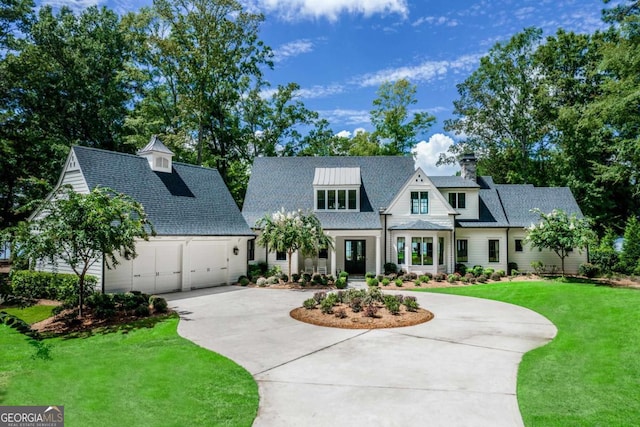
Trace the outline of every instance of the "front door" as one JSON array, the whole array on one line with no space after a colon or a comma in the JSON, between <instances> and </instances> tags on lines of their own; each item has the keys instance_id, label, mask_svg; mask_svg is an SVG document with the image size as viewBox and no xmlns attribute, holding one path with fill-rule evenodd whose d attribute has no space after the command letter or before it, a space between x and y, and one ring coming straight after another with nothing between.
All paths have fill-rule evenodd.
<instances>
[{"instance_id":1,"label":"front door","mask_svg":"<svg viewBox=\"0 0 640 427\"><path fill-rule=\"evenodd\" d=\"M364 275L366 272L366 240L345 240L345 270L351 275Z\"/></svg>"}]
</instances>

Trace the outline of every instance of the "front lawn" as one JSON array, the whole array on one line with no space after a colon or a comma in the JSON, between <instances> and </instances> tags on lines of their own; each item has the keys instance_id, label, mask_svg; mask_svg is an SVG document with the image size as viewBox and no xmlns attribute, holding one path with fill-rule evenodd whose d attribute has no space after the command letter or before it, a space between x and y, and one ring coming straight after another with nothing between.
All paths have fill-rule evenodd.
<instances>
[{"instance_id":1,"label":"front lawn","mask_svg":"<svg viewBox=\"0 0 640 427\"><path fill-rule=\"evenodd\" d=\"M52 316L52 310L56 307L53 305L34 305L29 307L21 308L16 307L4 308L0 308L0 311L4 311L8 313L21 319L27 323L31 325L32 324L48 318Z\"/></svg>"},{"instance_id":2,"label":"front lawn","mask_svg":"<svg viewBox=\"0 0 640 427\"><path fill-rule=\"evenodd\" d=\"M0 405L65 405L65 423L72 426L183 426L187 425L250 426L256 416L258 404L258 392L256 383L248 372L230 360L195 345L177 334L178 319L173 317L146 328L69 339L58 338L43 340L51 359L35 357L36 349L25 336L4 325L0 325Z\"/></svg>"},{"instance_id":3,"label":"front lawn","mask_svg":"<svg viewBox=\"0 0 640 427\"><path fill-rule=\"evenodd\" d=\"M587 426L640 425L640 333L640 291L585 284L545 281L541 282L508 282L459 288L426 289L422 291L471 296L507 302L529 308L547 317L559 329L556 338L549 344L525 354L518 373L518 402L526 426Z\"/></svg>"}]
</instances>

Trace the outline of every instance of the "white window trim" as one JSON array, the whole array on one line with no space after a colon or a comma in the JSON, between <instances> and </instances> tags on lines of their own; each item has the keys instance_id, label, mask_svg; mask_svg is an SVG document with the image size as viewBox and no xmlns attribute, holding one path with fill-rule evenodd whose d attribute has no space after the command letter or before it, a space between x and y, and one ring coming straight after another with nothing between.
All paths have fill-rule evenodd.
<instances>
[{"instance_id":1,"label":"white window trim","mask_svg":"<svg viewBox=\"0 0 640 427\"><path fill-rule=\"evenodd\" d=\"M317 212L360 212L360 186L314 186L314 210ZM338 205L337 201L338 197L338 190L345 190L346 204L345 209L338 209ZM348 209L348 202L349 200L348 193L351 189L356 191L356 205L355 209ZM329 202L328 197L328 190L334 190L336 195L335 209L328 209ZM318 191L325 191L325 209L319 209L318 207Z\"/></svg>"}]
</instances>

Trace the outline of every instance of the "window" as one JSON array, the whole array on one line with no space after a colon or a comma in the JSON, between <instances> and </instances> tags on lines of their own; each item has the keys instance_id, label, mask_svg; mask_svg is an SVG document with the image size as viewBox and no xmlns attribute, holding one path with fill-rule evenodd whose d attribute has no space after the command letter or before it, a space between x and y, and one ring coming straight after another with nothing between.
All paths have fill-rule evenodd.
<instances>
[{"instance_id":1,"label":"window","mask_svg":"<svg viewBox=\"0 0 640 427\"><path fill-rule=\"evenodd\" d=\"M489 256L489 262L499 262L499 240L489 240L488 242Z\"/></svg>"},{"instance_id":2,"label":"window","mask_svg":"<svg viewBox=\"0 0 640 427\"><path fill-rule=\"evenodd\" d=\"M456 261L457 263L461 263L468 262L468 241L465 239L458 239L460 240L456 240Z\"/></svg>"},{"instance_id":3,"label":"window","mask_svg":"<svg viewBox=\"0 0 640 427\"><path fill-rule=\"evenodd\" d=\"M405 264L405 237L398 237L397 240L397 263L398 265Z\"/></svg>"},{"instance_id":4,"label":"window","mask_svg":"<svg viewBox=\"0 0 640 427\"><path fill-rule=\"evenodd\" d=\"M428 192L411 192L411 214L428 214Z\"/></svg>"},{"instance_id":5,"label":"window","mask_svg":"<svg viewBox=\"0 0 640 427\"><path fill-rule=\"evenodd\" d=\"M318 254L318 258L323 259L327 259L328 257L328 249L326 248L320 248Z\"/></svg>"},{"instance_id":6,"label":"window","mask_svg":"<svg viewBox=\"0 0 640 427\"><path fill-rule=\"evenodd\" d=\"M276 254L276 260L279 261L284 261L287 259L286 256L286 252L282 251L277 251Z\"/></svg>"},{"instance_id":7,"label":"window","mask_svg":"<svg viewBox=\"0 0 640 427\"><path fill-rule=\"evenodd\" d=\"M358 210L358 190L354 189L316 189L316 210Z\"/></svg>"},{"instance_id":8,"label":"window","mask_svg":"<svg viewBox=\"0 0 640 427\"><path fill-rule=\"evenodd\" d=\"M449 201L450 205L454 208L465 209L466 207L466 193L449 193L448 198L449 196Z\"/></svg>"},{"instance_id":9,"label":"window","mask_svg":"<svg viewBox=\"0 0 640 427\"><path fill-rule=\"evenodd\" d=\"M163 157L160 157L156 158L156 167L167 168L168 168L169 164L168 159Z\"/></svg>"},{"instance_id":10,"label":"window","mask_svg":"<svg viewBox=\"0 0 640 427\"><path fill-rule=\"evenodd\" d=\"M248 243L247 252L248 260L251 261L255 260L255 240L249 240Z\"/></svg>"},{"instance_id":11,"label":"window","mask_svg":"<svg viewBox=\"0 0 640 427\"><path fill-rule=\"evenodd\" d=\"M439 236L438 241L438 264L443 266L444 262L444 238Z\"/></svg>"},{"instance_id":12,"label":"window","mask_svg":"<svg viewBox=\"0 0 640 427\"><path fill-rule=\"evenodd\" d=\"M523 252L522 240L520 239L516 239L515 242L515 251L518 252Z\"/></svg>"},{"instance_id":13,"label":"window","mask_svg":"<svg viewBox=\"0 0 640 427\"><path fill-rule=\"evenodd\" d=\"M317 193L317 209L320 210L325 210L326 208L326 191L324 190L318 190Z\"/></svg>"},{"instance_id":14,"label":"window","mask_svg":"<svg viewBox=\"0 0 640 427\"><path fill-rule=\"evenodd\" d=\"M412 265L433 265L433 238L421 237L412 237Z\"/></svg>"}]
</instances>

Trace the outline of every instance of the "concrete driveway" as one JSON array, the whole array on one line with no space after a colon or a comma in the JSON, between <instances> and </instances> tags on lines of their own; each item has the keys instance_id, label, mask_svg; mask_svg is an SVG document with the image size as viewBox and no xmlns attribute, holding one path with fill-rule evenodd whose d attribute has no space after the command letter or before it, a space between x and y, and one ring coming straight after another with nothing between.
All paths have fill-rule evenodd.
<instances>
[{"instance_id":1,"label":"concrete driveway","mask_svg":"<svg viewBox=\"0 0 640 427\"><path fill-rule=\"evenodd\" d=\"M439 426L522 426L516 395L516 378L518 366L523 354L550 341L557 331L554 325L541 315L517 306L475 298L412 292L422 306L436 314L432 321L411 327L371 330L348 330L313 326L293 320L287 313L311 295L312 291L275 290L225 287L170 295L167 300L180 312L179 334L198 344L228 357L246 368L255 378L259 386L260 406L254 426L330 426L357 425L390 426L424 425Z\"/></svg>"}]
</instances>

